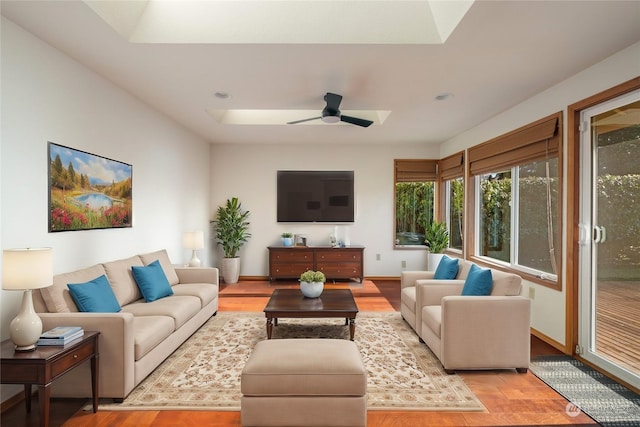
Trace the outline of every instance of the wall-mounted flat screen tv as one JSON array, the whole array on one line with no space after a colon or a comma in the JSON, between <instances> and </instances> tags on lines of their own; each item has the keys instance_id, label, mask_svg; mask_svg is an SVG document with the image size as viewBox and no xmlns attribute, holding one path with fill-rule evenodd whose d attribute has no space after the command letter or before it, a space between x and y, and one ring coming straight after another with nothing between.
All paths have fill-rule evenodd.
<instances>
[{"instance_id":1,"label":"wall-mounted flat screen tv","mask_svg":"<svg viewBox=\"0 0 640 427\"><path fill-rule=\"evenodd\" d=\"M354 198L354 171L299 171L287 170L277 172L277 222L323 222L333 223L354 222L355 207Z\"/></svg>"}]
</instances>

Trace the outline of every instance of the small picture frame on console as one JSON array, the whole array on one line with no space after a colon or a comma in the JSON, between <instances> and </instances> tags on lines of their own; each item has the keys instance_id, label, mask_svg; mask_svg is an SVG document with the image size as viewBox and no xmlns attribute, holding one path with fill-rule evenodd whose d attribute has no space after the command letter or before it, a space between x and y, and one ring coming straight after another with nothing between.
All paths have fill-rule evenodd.
<instances>
[{"instance_id":1,"label":"small picture frame on console","mask_svg":"<svg viewBox=\"0 0 640 427\"><path fill-rule=\"evenodd\" d=\"M294 237L294 245L297 247L306 247L307 245L307 236L303 234L296 234Z\"/></svg>"}]
</instances>

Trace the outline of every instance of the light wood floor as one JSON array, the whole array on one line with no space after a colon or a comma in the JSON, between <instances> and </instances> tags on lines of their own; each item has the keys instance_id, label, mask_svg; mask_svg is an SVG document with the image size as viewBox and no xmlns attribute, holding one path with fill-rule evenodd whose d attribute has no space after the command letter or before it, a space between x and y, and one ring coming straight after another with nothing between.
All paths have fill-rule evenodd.
<instances>
[{"instance_id":1,"label":"light wood floor","mask_svg":"<svg viewBox=\"0 0 640 427\"><path fill-rule=\"evenodd\" d=\"M599 281L597 290L596 321L595 325L596 337L596 346L600 354L615 363L635 373L640 373L640 282L636 281L617 282Z\"/></svg>"},{"instance_id":2,"label":"light wood floor","mask_svg":"<svg viewBox=\"0 0 640 427\"><path fill-rule=\"evenodd\" d=\"M487 408L485 412L453 412L368 411L368 427L474 426L528 426L537 425L554 426L558 425L593 426L598 424L582 413L574 418L568 415L566 409L568 402L530 373L518 374L514 371L489 371L485 372L457 372ZM50 427L101 427L124 426L146 427L213 426L241 426L239 412L184 411L101 411L95 414L78 410L87 400L71 399L52 399ZM262 311L270 293L276 287L293 287L296 283L280 283L272 285L268 282L250 281L221 287L219 310L224 311ZM399 280L375 280L375 284L371 282L344 284L326 284L330 287L351 287L360 311L398 311L400 306ZM1 426L34 427L38 425L38 406L37 397L32 400L32 414L26 414L22 403L2 413ZM532 355L560 353L532 336Z\"/></svg>"}]
</instances>

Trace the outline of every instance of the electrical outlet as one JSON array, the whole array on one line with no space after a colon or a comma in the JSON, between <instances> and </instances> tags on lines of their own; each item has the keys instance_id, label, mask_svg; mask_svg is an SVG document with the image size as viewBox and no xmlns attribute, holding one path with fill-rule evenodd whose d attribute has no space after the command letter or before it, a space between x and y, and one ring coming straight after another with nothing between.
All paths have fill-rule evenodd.
<instances>
[{"instance_id":1,"label":"electrical outlet","mask_svg":"<svg viewBox=\"0 0 640 427\"><path fill-rule=\"evenodd\" d=\"M531 287L529 287L529 299L534 300L535 298L535 288Z\"/></svg>"},{"instance_id":2,"label":"electrical outlet","mask_svg":"<svg viewBox=\"0 0 640 427\"><path fill-rule=\"evenodd\" d=\"M401 266L402 268L406 268L406 261L404 260L401 261Z\"/></svg>"},{"instance_id":3,"label":"electrical outlet","mask_svg":"<svg viewBox=\"0 0 640 427\"><path fill-rule=\"evenodd\" d=\"M381 260L381 256L380 254L376 254L376 260L379 261Z\"/></svg>"}]
</instances>

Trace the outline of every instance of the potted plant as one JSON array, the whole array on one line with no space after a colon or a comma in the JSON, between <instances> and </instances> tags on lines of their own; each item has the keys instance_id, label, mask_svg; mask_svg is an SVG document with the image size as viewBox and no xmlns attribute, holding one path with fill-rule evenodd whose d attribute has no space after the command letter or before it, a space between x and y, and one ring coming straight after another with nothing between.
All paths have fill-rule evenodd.
<instances>
[{"instance_id":1,"label":"potted plant","mask_svg":"<svg viewBox=\"0 0 640 427\"><path fill-rule=\"evenodd\" d=\"M300 287L301 291L305 297L310 298L315 298L320 296L323 290L326 279L325 275L320 271L316 271L308 270L300 275Z\"/></svg>"},{"instance_id":2,"label":"potted plant","mask_svg":"<svg viewBox=\"0 0 640 427\"><path fill-rule=\"evenodd\" d=\"M225 205L218 207L215 220L213 221L218 242L223 248L224 256L222 263L222 275L225 283L237 283L239 277L240 265L240 259L237 254L242 245L247 242L251 235L248 230L249 226L248 216L250 211L243 211L241 204L236 196L227 200Z\"/></svg>"},{"instance_id":3,"label":"potted plant","mask_svg":"<svg viewBox=\"0 0 640 427\"><path fill-rule=\"evenodd\" d=\"M281 234L282 240L282 242L283 246L288 247L294 246L293 245L293 233L288 232L284 232Z\"/></svg>"},{"instance_id":4,"label":"potted plant","mask_svg":"<svg viewBox=\"0 0 640 427\"><path fill-rule=\"evenodd\" d=\"M446 223L434 221L425 228L425 243L428 248L428 269L434 272L443 255L444 250L448 248L449 244L449 236Z\"/></svg>"}]
</instances>

